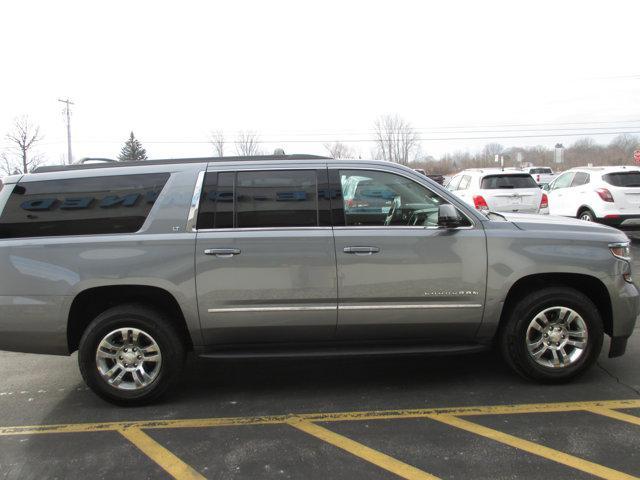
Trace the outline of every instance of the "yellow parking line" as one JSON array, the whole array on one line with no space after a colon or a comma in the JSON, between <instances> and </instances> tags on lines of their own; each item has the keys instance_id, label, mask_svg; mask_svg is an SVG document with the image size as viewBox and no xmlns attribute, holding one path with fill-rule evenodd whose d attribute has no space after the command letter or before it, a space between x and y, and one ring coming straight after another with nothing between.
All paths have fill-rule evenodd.
<instances>
[{"instance_id":1,"label":"yellow parking line","mask_svg":"<svg viewBox=\"0 0 640 480\"><path fill-rule=\"evenodd\" d=\"M630 400L620 400L509 405L442 408L359 411L349 412L296 414L297 417L313 422L325 422L417 418L423 418L438 415L471 416L562 412L586 410L593 408L618 409L631 408L640 408L640 398ZM154 429L169 428L201 428L231 426L277 424L285 424L292 415L275 415L273 416L214 418L165 420L68 424L32 426L20 426L0 427L0 436L60 433L75 433L119 430L125 428Z\"/></svg>"},{"instance_id":2,"label":"yellow parking line","mask_svg":"<svg viewBox=\"0 0 640 480\"><path fill-rule=\"evenodd\" d=\"M140 450L149 457L173 477L178 480L201 480L205 478L195 470L149 436L141 430L137 428L120 429L119 432Z\"/></svg>"},{"instance_id":3,"label":"yellow parking line","mask_svg":"<svg viewBox=\"0 0 640 480\"><path fill-rule=\"evenodd\" d=\"M604 416L618 420L634 424L640 426L640 417L639 417L610 409L601 407L594 407L585 409L585 410L589 412Z\"/></svg>"},{"instance_id":4,"label":"yellow parking line","mask_svg":"<svg viewBox=\"0 0 640 480\"><path fill-rule=\"evenodd\" d=\"M493 440L527 452L565 465L604 479L617 480L639 480L635 477L621 472L565 453L536 443L532 442L474 423L467 420L450 415L430 415L429 418L442 423L465 430L470 432Z\"/></svg>"},{"instance_id":5,"label":"yellow parking line","mask_svg":"<svg viewBox=\"0 0 640 480\"><path fill-rule=\"evenodd\" d=\"M375 465L408 480L437 480L438 478L403 462L346 437L303 419L294 417L287 420L287 423L293 427L350 453Z\"/></svg>"}]
</instances>

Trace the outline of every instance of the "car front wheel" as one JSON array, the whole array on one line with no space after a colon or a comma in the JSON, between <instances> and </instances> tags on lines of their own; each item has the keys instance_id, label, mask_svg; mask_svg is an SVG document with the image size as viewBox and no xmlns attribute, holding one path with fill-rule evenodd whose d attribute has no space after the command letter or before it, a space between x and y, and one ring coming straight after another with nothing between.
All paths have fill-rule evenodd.
<instances>
[{"instance_id":1,"label":"car front wheel","mask_svg":"<svg viewBox=\"0 0 640 480\"><path fill-rule=\"evenodd\" d=\"M144 305L128 304L108 309L93 320L85 331L80 342L78 357L80 370L87 385L97 394L110 402L122 405L138 405L150 402L160 397L178 377L184 363L185 349L181 337L173 327L171 321L160 313Z\"/></svg>"},{"instance_id":2,"label":"car front wheel","mask_svg":"<svg viewBox=\"0 0 640 480\"><path fill-rule=\"evenodd\" d=\"M588 297L576 290L564 287L549 287L525 296L516 303L509 313L500 333L500 342L503 356L514 370L525 378L551 383L567 381L584 372L597 358L602 348L603 336L602 321L598 310Z\"/></svg>"}]
</instances>

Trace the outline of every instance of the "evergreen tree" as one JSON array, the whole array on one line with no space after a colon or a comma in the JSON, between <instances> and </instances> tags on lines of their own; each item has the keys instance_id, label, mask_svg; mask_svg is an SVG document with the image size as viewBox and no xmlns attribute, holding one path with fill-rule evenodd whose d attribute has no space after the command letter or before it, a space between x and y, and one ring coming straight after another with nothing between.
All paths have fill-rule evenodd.
<instances>
[{"instance_id":1,"label":"evergreen tree","mask_svg":"<svg viewBox=\"0 0 640 480\"><path fill-rule=\"evenodd\" d=\"M142 146L141 142L134 137L134 133L131 131L129 139L125 143L118 158L119 161L124 161L128 162L137 161L143 161L148 159L147 157L146 150Z\"/></svg>"}]
</instances>

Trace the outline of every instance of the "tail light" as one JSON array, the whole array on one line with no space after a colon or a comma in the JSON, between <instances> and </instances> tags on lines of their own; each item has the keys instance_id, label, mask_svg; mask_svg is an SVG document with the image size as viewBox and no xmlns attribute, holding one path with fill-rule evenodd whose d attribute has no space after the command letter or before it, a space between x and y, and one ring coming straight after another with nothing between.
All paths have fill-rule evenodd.
<instances>
[{"instance_id":1,"label":"tail light","mask_svg":"<svg viewBox=\"0 0 640 480\"><path fill-rule=\"evenodd\" d=\"M475 208L482 211L488 211L489 209L488 205L483 197L479 195L474 195L473 198Z\"/></svg>"},{"instance_id":2,"label":"tail light","mask_svg":"<svg viewBox=\"0 0 640 480\"><path fill-rule=\"evenodd\" d=\"M544 209L548 208L548 198L546 194L547 193L542 193L542 196L540 204L539 209Z\"/></svg>"},{"instance_id":3,"label":"tail light","mask_svg":"<svg viewBox=\"0 0 640 480\"><path fill-rule=\"evenodd\" d=\"M604 202L614 202L613 196L609 190L605 188L600 188L596 189L596 192Z\"/></svg>"}]
</instances>

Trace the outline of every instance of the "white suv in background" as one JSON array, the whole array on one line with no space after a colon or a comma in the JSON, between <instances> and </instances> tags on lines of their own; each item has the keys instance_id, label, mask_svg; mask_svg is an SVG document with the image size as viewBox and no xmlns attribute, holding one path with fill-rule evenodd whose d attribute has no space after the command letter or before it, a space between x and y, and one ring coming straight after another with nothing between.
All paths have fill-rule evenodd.
<instances>
[{"instance_id":1,"label":"white suv in background","mask_svg":"<svg viewBox=\"0 0 640 480\"><path fill-rule=\"evenodd\" d=\"M505 170L493 168L485 169L467 169L454 176L446 187L467 203L482 211L508 212L542 214L548 213L548 205L547 196L539 187L531 175L519 170Z\"/></svg>"},{"instance_id":2,"label":"white suv in background","mask_svg":"<svg viewBox=\"0 0 640 480\"><path fill-rule=\"evenodd\" d=\"M584 167L571 169L561 174L545 188L549 198L551 214L579 218L586 221L594 221L625 230L640 230L640 168L631 166L610 166L606 167Z\"/></svg>"}]
</instances>

